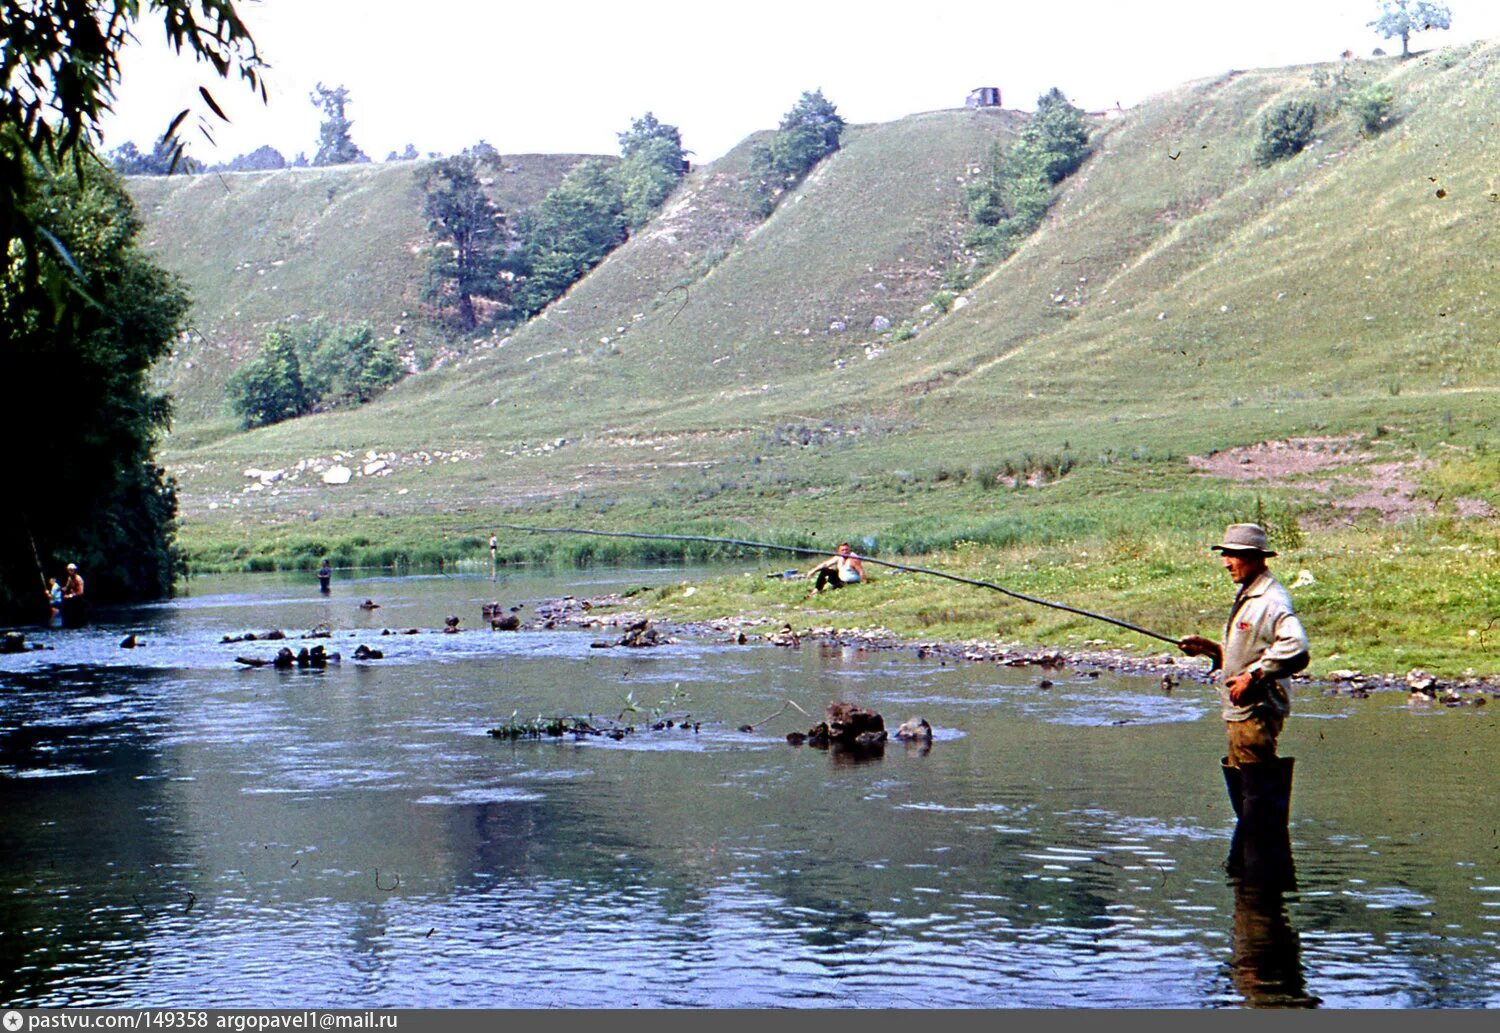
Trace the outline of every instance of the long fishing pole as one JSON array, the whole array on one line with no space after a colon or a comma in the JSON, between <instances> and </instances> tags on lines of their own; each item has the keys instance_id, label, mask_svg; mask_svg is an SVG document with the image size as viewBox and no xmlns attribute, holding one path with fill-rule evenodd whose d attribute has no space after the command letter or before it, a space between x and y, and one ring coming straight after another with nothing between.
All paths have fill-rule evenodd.
<instances>
[{"instance_id":1,"label":"long fishing pole","mask_svg":"<svg viewBox=\"0 0 1500 1033\"><path fill-rule=\"evenodd\" d=\"M1179 639L1150 630L1117 618L1014 591L995 583L926 568L907 565L860 555L861 562L876 564L896 570L933 576L977 587L989 589L1018 600L1101 621L1174 645L1178 644ZM500 523L487 526L531 533L570 534L651 540L685 541L732 545L765 550L776 550L802 555L835 557L838 553L800 547L719 537L632 532L615 532L569 527L541 527Z\"/></svg>"},{"instance_id":2,"label":"long fishing pole","mask_svg":"<svg viewBox=\"0 0 1500 1033\"><path fill-rule=\"evenodd\" d=\"M50 587L32 534L29 528L29 524L23 516L23 526L26 532L44 593L49 592Z\"/></svg>"}]
</instances>

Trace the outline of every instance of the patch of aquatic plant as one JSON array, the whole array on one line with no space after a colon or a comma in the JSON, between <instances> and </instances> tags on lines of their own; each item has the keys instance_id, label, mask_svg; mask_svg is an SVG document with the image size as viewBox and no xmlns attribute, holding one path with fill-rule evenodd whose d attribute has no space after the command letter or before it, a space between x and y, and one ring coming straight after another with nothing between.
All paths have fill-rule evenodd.
<instances>
[{"instance_id":1,"label":"patch of aquatic plant","mask_svg":"<svg viewBox=\"0 0 1500 1033\"><path fill-rule=\"evenodd\" d=\"M605 737L618 741L638 732L676 730L698 732L702 722L692 720L691 714L675 714L670 712L690 700L690 696L676 684L670 697L652 706L637 700L633 689L622 698L623 706L617 719L599 718L592 714L585 716L539 716L530 720L519 720L519 711L514 709L507 723L487 730L487 734L498 739L513 741L571 738L578 740L591 737ZM641 725L625 722L628 714Z\"/></svg>"}]
</instances>

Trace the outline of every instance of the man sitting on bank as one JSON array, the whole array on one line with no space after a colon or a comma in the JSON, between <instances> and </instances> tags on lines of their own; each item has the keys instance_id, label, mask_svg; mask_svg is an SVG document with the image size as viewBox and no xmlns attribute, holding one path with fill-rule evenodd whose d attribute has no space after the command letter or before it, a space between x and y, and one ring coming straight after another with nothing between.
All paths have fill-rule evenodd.
<instances>
[{"instance_id":1,"label":"man sitting on bank","mask_svg":"<svg viewBox=\"0 0 1500 1033\"><path fill-rule=\"evenodd\" d=\"M837 555L817 564L808 571L809 576L816 576L813 592L821 592L826 585L836 589L846 585L860 583L864 578L864 571L861 561L857 555L852 554L850 544L842 541L837 547Z\"/></svg>"}]
</instances>

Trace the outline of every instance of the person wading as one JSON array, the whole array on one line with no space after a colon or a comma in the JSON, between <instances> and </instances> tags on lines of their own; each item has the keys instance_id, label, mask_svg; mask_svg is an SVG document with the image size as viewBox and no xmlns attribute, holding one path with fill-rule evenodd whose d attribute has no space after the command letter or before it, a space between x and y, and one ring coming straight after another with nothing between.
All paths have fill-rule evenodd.
<instances>
[{"instance_id":1,"label":"person wading","mask_svg":"<svg viewBox=\"0 0 1500 1033\"><path fill-rule=\"evenodd\" d=\"M66 576L62 591L61 608L63 624L67 627L80 627L86 622L85 584L76 563L68 563L66 569Z\"/></svg>"},{"instance_id":2,"label":"person wading","mask_svg":"<svg viewBox=\"0 0 1500 1033\"><path fill-rule=\"evenodd\" d=\"M1266 532L1257 524L1231 524L1222 542L1211 547L1222 554L1224 568L1239 587L1220 643L1195 634L1184 637L1177 645L1189 656L1209 656L1219 673L1219 690L1229 749L1222 765L1237 818L1243 823L1285 826L1288 814L1293 758L1277 757L1277 740L1290 708L1289 679L1309 663L1309 641L1287 591L1269 572L1266 560L1278 554L1268 548Z\"/></svg>"}]
</instances>

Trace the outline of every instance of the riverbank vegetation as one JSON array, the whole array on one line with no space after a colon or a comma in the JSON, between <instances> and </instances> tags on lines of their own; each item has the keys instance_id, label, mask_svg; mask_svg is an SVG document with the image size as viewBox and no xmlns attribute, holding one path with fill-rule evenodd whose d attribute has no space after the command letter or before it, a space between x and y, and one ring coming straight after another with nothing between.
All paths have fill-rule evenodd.
<instances>
[{"instance_id":1,"label":"riverbank vegetation","mask_svg":"<svg viewBox=\"0 0 1500 1033\"><path fill-rule=\"evenodd\" d=\"M1064 476L997 483L1007 463L928 463L869 477L837 473L853 449L799 450L800 465L763 461L722 479L686 475L650 499L614 491L531 508L447 511L420 497L399 511L397 497L354 519L337 515L246 526L227 521L194 522L195 570L313 569L325 554L341 567L374 566L488 574L487 537L496 531L502 564L725 564L739 569L728 576L642 591L627 604L665 621L741 616L769 630L781 627L884 628L909 641L986 640L1075 649L1092 642L1157 652L1163 645L1108 625L1007 599L997 593L870 565L870 583L808 599L809 582L766 576L810 567L812 558L719 544L516 532L496 526L507 523L725 537L827 551L843 539L867 556L939 569L1122 619L1170 636L1218 629L1234 592L1209 546L1230 521L1253 520L1268 526L1279 553L1272 568L1291 589L1315 642L1313 675L1344 668L1398 674L1417 666L1445 676L1500 670L1500 588L1493 576L1498 557L1490 521L1465 516L1454 498L1495 499L1496 458L1487 451L1470 453L1464 461L1426 465L1450 441L1442 421L1342 443L1332 436L1189 461L1181 447L1111 455L1090 438L1067 443L1083 457ZM1273 458L1286 464L1285 482L1219 476L1222 470L1269 466ZM1387 487L1386 505L1409 507L1399 521L1389 521L1364 504ZM1329 492L1308 491L1309 477L1341 479ZM505 599L503 568L496 598ZM738 513L723 515L730 498Z\"/></svg>"}]
</instances>

